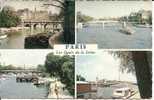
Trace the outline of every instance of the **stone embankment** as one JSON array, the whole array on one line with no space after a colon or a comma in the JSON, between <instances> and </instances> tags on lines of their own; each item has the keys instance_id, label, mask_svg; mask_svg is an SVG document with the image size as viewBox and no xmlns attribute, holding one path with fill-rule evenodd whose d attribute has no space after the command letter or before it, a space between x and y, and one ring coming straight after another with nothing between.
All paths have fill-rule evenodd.
<instances>
[{"instance_id":1,"label":"stone embankment","mask_svg":"<svg viewBox=\"0 0 154 100\"><path fill-rule=\"evenodd\" d=\"M73 98L69 93L67 89L63 88L66 86L59 81L53 81L55 82L51 82L49 86L48 98L65 98L69 99ZM56 87L54 86L57 85L58 96L57 94L56 96L55 89Z\"/></svg>"}]
</instances>

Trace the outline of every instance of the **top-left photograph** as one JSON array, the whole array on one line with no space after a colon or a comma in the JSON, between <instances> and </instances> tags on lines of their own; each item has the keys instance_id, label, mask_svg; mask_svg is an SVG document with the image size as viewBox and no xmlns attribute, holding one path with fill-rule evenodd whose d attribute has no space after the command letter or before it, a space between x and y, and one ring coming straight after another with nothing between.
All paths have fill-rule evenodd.
<instances>
[{"instance_id":1,"label":"top-left photograph","mask_svg":"<svg viewBox=\"0 0 154 100\"><path fill-rule=\"evenodd\" d=\"M0 0L0 49L53 49L54 44L74 44L75 42L75 0Z\"/></svg>"}]
</instances>

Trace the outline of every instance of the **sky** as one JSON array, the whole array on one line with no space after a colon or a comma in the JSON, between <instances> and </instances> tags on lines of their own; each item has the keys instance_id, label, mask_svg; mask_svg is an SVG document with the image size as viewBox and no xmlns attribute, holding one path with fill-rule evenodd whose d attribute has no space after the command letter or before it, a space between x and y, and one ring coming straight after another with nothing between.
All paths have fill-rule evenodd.
<instances>
[{"instance_id":1,"label":"sky","mask_svg":"<svg viewBox=\"0 0 154 100\"><path fill-rule=\"evenodd\" d=\"M97 76L99 78L97 79L102 79L115 80L119 80L119 71L120 59L117 58L117 59L107 52L100 51L100 52L95 55L80 55L75 58L77 58L76 67L76 73L86 78L87 81L95 81ZM124 73L120 73L120 79L121 81L125 81L136 82L136 78L135 75L134 75L130 73L131 74Z\"/></svg>"},{"instance_id":2,"label":"sky","mask_svg":"<svg viewBox=\"0 0 154 100\"><path fill-rule=\"evenodd\" d=\"M0 63L2 64L8 65L10 64L18 66L16 67L21 67L19 66L23 67L24 65L28 68L32 67L32 66L36 67L39 64L44 64L45 62L46 56L47 54L52 52L52 50L0 50Z\"/></svg>"},{"instance_id":3,"label":"sky","mask_svg":"<svg viewBox=\"0 0 154 100\"><path fill-rule=\"evenodd\" d=\"M50 2L45 2L45 0L44 1L43 3L41 0L0 0L0 4L3 4L3 6L10 6L15 8L15 10L21 9L28 8L33 11L34 11L34 10L36 6L36 10L42 10L51 11L53 13L59 13L59 10L61 9L51 6L48 7L48 8L41 6L45 3L49 3ZM50 1L52 0L48 0Z\"/></svg>"},{"instance_id":4,"label":"sky","mask_svg":"<svg viewBox=\"0 0 154 100\"><path fill-rule=\"evenodd\" d=\"M152 1L98 1L100 2L96 1L79 1L76 3L76 7L77 11L81 11L81 13L88 15L97 19L99 18L110 17L118 17L128 15L132 12L136 12L142 9L147 10L152 10Z\"/></svg>"}]
</instances>

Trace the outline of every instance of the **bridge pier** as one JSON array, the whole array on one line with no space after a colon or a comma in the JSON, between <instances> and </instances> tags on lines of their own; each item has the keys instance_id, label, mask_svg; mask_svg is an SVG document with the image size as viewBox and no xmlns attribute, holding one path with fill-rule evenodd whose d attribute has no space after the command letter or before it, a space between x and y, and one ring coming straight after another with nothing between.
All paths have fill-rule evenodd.
<instances>
[{"instance_id":1,"label":"bridge pier","mask_svg":"<svg viewBox=\"0 0 154 100\"><path fill-rule=\"evenodd\" d=\"M40 23L41 27L41 32L44 32L45 31L44 26L44 24L42 23Z\"/></svg>"},{"instance_id":2,"label":"bridge pier","mask_svg":"<svg viewBox=\"0 0 154 100\"><path fill-rule=\"evenodd\" d=\"M31 24L30 27L30 34L31 36L34 32L34 24Z\"/></svg>"},{"instance_id":3,"label":"bridge pier","mask_svg":"<svg viewBox=\"0 0 154 100\"><path fill-rule=\"evenodd\" d=\"M55 32L54 28L55 30L55 24L53 22L53 29L52 27L53 33Z\"/></svg>"}]
</instances>

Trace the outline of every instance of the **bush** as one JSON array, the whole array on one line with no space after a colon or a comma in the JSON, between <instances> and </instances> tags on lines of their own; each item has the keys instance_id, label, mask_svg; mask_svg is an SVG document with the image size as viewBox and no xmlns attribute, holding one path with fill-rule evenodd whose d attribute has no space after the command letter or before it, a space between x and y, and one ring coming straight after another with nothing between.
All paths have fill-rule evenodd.
<instances>
[{"instance_id":1,"label":"bush","mask_svg":"<svg viewBox=\"0 0 154 100\"><path fill-rule=\"evenodd\" d=\"M0 27L15 27L20 24L21 20L19 16L17 16L16 12L12 10L14 8L8 7L4 7L2 11L0 13Z\"/></svg>"},{"instance_id":2,"label":"bush","mask_svg":"<svg viewBox=\"0 0 154 100\"><path fill-rule=\"evenodd\" d=\"M66 87L65 88L69 91L71 95L74 95L74 83L75 85L74 80L75 82L74 75L74 65L75 67L74 61L74 57L72 56L58 56L54 55L51 53L47 55L45 63L46 70L49 74L50 73L51 76L55 77L60 78L60 81L64 84L65 84Z\"/></svg>"}]
</instances>

